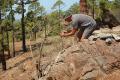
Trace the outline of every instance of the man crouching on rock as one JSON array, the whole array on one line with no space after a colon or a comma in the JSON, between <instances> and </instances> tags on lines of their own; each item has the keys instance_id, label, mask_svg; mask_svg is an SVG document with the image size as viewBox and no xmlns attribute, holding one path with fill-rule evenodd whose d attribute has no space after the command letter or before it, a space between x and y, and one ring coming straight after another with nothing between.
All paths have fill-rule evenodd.
<instances>
[{"instance_id":1,"label":"man crouching on rock","mask_svg":"<svg viewBox=\"0 0 120 80\"><path fill-rule=\"evenodd\" d=\"M73 14L75 15L71 15L65 18L64 23L65 26L67 26L71 23L72 28L70 32L61 32L60 35L62 37L72 36L72 35L76 34L76 35L78 39L77 41L84 41L88 39L92 33L96 28L96 21L91 17L87 15L83 14Z\"/></svg>"}]
</instances>

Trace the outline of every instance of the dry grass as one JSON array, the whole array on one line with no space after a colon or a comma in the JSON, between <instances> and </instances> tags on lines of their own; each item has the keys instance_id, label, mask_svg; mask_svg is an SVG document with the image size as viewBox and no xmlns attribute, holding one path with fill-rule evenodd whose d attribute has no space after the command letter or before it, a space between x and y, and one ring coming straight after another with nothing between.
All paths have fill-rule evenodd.
<instances>
[{"instance_id":1,"label":"dry grass","mask_svg":"<svg viewBox=\"0 0 120 80\"><path fill-rule=\"evenodd\" d=\"M24 53L20 55L15 56L17 57L12 58L7 61L7 66L8 70L4 72L0 72L0 80L17 80L15 79L19 80L21 79L20 76L23 76L24 73L24 77L21 77L25 80L32 78L31 76L35 69L35 64L33 64L31 57L31 56L30 52L26 52L28 53ZM60 50L61 52L62 46L62 42L60 37L58 36L54 36L52 37L48 37L43 46L42 55L43 55L41 61L42 59L44 63L44 61L46 62L48 61L49 62L53 60L57 55ZM67 45L69 44L73 44L71 43L72 39L73 38L64 38L63 40L63 44L65 47L67 43ZM36 48L34 52L33 50L34 57L37 61L39 53L39 49L37 47L37 50ZM15 43L16 45L16 51L17 51L21 50L21 42L17 42ZM44 40L40 38L38 38L37 41L31 41L32 45L33 45L37 43L40 43ZM27 41L27 45L29 45L29 41ZM45 62L44 64L46 64Z\"/></svg>"}]
</instances>

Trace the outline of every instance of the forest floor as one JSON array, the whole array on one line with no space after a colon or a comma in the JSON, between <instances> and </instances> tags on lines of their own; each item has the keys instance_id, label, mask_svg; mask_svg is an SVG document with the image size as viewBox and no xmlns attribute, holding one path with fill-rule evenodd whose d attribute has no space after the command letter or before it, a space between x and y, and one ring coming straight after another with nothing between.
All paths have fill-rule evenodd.
<instances>
[{"instance_id":1,"label":"forest floor","mask_svg":"<svg viewBox=\"0 0 120 80\"><path fill-rule=\"evenodd\" d=\"M98 40L94 42L88 41L77 44L74 41L74 37L70 37L61 39L59 36L54 36L56 37L48 37L46 41L43 45L42 52L39 49L39 45L35 45L43 42L43 41L41 38L36 41L31 42L32 48L34 48L32 53L29 51L25 53L21 53L17 54L17 56L8 60L7 61L7 71L0 71L0 80L38 80L36 79L43 80L89 80L119 80L120 66L120 51L119 46L120 48L120 43L115 41L113 41L111 45L107 45L105 41L103 40ZM40 75L39 74L36 64L37 65L36 61L40 61L38 60L42 61L40 63L40 67L42 71ZM21 49L21 42L17 42L16 45L16 51L22 50ZM120 33L120 29L116 28L113 31L117 34L119 34ZM29 41L27 41L28 48L30 46ZM108 34L110 31L106 29ZM104 29L101 31L103 32L106 30ZM42 76L42 78L38 77L39 76L37 75ZM40 55L41 53L41 57L40 59Z\"/></svg>"},{"instance_id":2,"label":"forest floor","mask_svg":"<svg viewBox=\"0 0 120 80\"><path fill-rule=\"evenodd\" d=\"M8 59L7 62L7 71L2 71L0 68L0 80L31 80L33 77L34 73L37 73L35 72L36 70L36 62L34 61L38 60L39 57L38 57L40 54L38 46L37 48L36 45L37 44L44 42L43 41L40 37L40 39L37 39L37 41L32 41L31 43L33 51L31 54L31 51L29 51L25 53L21 52L22 43L21 42L17 42L15 43L16 55L17 53L16 57ZM43 48L42 52L42 56L41 61L49 62L53 60L54 60L54 59L61 50L62 48L61 38L58 36L54 36L56 37L51 37L53 38L49 37L47 38L46 43L45 42ZM68 39L65 40L67 45L68 42L68 45L71 41ZM27 44L28 48L30 44L29 40L28 39ZM34 56L34 60L33 58ZM1 69L1 65L0 67Z\"/></svg>"}]
</instances>

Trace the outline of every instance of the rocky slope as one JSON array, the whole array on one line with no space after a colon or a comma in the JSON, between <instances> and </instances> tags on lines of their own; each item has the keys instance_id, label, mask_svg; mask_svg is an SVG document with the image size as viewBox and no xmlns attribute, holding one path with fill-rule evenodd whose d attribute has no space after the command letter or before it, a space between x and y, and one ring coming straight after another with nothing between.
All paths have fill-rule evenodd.
<instances>
[{"instance_id":1,"label":"rocky slope","mask_svg":"<svg viewBox=\"0 0 120 80\"><path fill-rule=\"evenodd\" d=\"M44 73L45 77L39 79L42 80L119 80L120 68L120 43L118 42L114 42L110 45L108 47L104 41L98 40L96 42L91 44L89 41L84 42L80 43L77 44L72 46L67 49L64 50L59 53L55 60L56 61L51 62L51 64L47 66L47 68L43 71L43 75Z\"/></svg>"},{"instance_id":2,"label":"rocky slope","mask_svg":"<svg viewBox=\"0 0 120 80\"><path fill-rule=\"evenodd\" d=\"M28 52L17 56L8 60L7 61L7 71L3 72L0 71L0 80L45 80L119 80L120 78L119 73L120 75L120 43L115 41L113 34L120 36L120 27L118 26L119 27L113 29L112 31L107 29L104 29L94 32L94 34L91 40L98 39L97 41L88 41L77 43L78 44L75 43L73 38L72 37L61 39L59 36L55 37L48 38L48 40L44 45L42 52L40 52L39 47L37 45L35 48L35 52L34 50L32 55L31 52ZM40 66L39 69L41 71L36 70L36 61L37 61L40 60ZM104 37L109 38L109 36L110 36L110 44L108 43L106 44L107 39L101 40L99 39L102 37ZM42 54L41 60L39 57L40 54ZM41 39L40 41L39 39L37 43L41 43ZM62 46L64 50L61 51L62 47L61 49ZM109 34L111 35L105 35L107 34L106 33ZM34 44L37 44L35 43L31 42ZM63 45L63 46L61 45L62 43ZM96 37L97 35L97 39Z\"/></svg>"}]
</instances>

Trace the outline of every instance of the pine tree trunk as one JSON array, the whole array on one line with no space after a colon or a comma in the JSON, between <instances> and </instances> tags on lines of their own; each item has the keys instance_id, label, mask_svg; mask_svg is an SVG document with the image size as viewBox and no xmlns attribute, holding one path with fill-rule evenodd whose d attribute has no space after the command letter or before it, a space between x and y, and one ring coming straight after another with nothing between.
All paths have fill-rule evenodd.
<instances>
[{"instance_id":1,"label":"pine tree trunk","mask_svg":"<svg viewBox=\"0 0 120 80\"><path fill-rule=\"evenodd\" d=\"M27 51L26 46L25 35L25 31L24 18L24 4L23 0L22 1L22 17L21 21L22 29L22 47L24 52L26 52Z\"/></svg>"},{"instance_id":2,"label":"pine tree trunk","mask_svg":"<svg viewBox=\"0 0 120 80\"><path fill-rule=\"evenodd\" d=\"M1 54L0 58L1 56L2 68L4 70L6 70L6 63L4 51L4 33L2 28L2 36L1 45L2 47L0 55Z\"/></svg>"},{"instance_id":3,"label":"pine tree trunk","mask_svg":"<svg viewBox=\"0 0 120 80\"><path fill-rule=\"evenodd\" d=\"M45 40L47 37L47 28L45 23Z\"/></svg>"},{"instance_id":4,"label":"pine tree trunk","mask_svg":"<svg viewBox=\"0 0 120 80\"><path fill-rule=\"evenodd\" d=\"M3 38L4 40L3 35L3 29L1 27L1 32L2 38L0 43L1 45L2 50L1 48L0 51L0 60L2 63L2 69L5 70L6 70L6 62L4 53L4 49ZM2 5L0 0L0 25L1 23L1 5Z\"/></svg>"},{"instance_id":5,"label":"pine tree trunk","mask_svg":"<svg viewBox=\"0 0 120 80\"><path fill-rule=\"evenodd\" d=\"M6 32L7 36L7 44L8 48L7 46L8 50L8 57L10 58L11 57L10 52L9 41L9 36L8 31Z\"/></svg>"},{"instance_id":6,"label":"pine tree trunk","mask_svg":"<svg viewBox=\"0 0 120 80\"><path fill-rule=\"evenodd\" d=\"M12 44L13 48L12 46L13 53L13 57L15 57L15 36L13 23L13 19L14 17L13 16L15 15L11 14L12 18ZM11 7L11 12L13 9L12 8L12 4L10 7Z\"/></svg>"},{"instance_id":7,"label":"pine tree trunk","mask_svg":"<svg viewBox=\"0 0 120 80\"><path fill-rule=\"evenodd\" d=\"M15 36L13 23L12 21L12 30L13 28L12 36L12 40L13 50L12 48L13 52L13 57L15 57Z\"/></svg>"},{"instance_id":8,"label":"pine tree trunk","mask_svg":"<svg viewBox=\"0 0 120 80\"><path fill-rule=\"evenodd\" d=\"M0 2L0 25L1 23L1 0Z\"/></svg>"},{"instance_id":9,"label":"pine tree trunk","mask_svg":"<svg viewBox=\"0 0 120 80\"><path fill-rule=\"evenodd\" d=\"M36 32L34 32L34 38L36 42L36 36L37 38L36 33Z\"/></svg>"},{"instance_id":10,"label":"pine tree trunk","mask_svg":"<svg viewBox=\"0 0 120 80\"><path fill-rule=\"evenodd\" d=\"M80 0L80 13L87 14L88 14L88 11L87 0Z\"/></svg>"},{"instance_id":11,"label":"pine tree trunk","mask_svg":"<svg viewBox=\"0 0 120 80\"><path fill-rule=\"evenodd\" d=\"M93 0L93 7L92 11L93 19L95 18L95 9L94 8L95 4L95 0Z\"/></svg>"},{"instance_id":12,"label":"pine tree trunk","mask_svg":"<svg viewBox=\"0 0 120 80\"><path fill-rule=\"evenodd\" d=\"M58 16L59 20L59 26L61 29L60 18L61 14L60 13L60 8L61 6L59 4L58 9L58 14L59 18ZM60 29L60 31L61 31L61 30Z\"/></svg>"}]
</instances>

